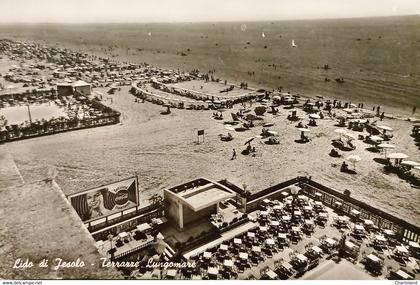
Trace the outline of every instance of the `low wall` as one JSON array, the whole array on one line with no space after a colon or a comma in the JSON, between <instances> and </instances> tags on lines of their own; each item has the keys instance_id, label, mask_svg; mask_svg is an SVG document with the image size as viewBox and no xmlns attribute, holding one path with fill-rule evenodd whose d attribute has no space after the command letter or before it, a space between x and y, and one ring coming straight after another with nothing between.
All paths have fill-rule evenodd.
<instances>
[{"instance_id":1,"label":"low wall","mask_svg":"<svg viewBox=\"0 0 420 285\"><path fill-rule=\"evenodd\" d=\"M352 216L351 212L353 209L360 212L360 218L365 219L370 219L380 228L392 229L398 234L400 239L419 242L420 238L420 228L402 219L392 215L370 205L360 201L350 196L344 194L307 178L302 178L302 187L304 194L312 198L316 198L314 193L319 193L323 195L318 199L321 199L323 203L333 208L336 202L343 203L339 210L347 215Z\"/></svg>"},{"instance_id":2,"label":"low wall","mask_svg":"<svg viewBox=\"0 0 420 285\"><path fill-rule=\"evenodd\" d=\"M128 214L121 215L121 217L113 219L107 222L92 226L88 223L87 227L90 233L91 233L95 240L105 240L109 234L117 235L120 232L125 231L129 231L135 228L139 224L145 223L149 223L153 218L159 218L163 216L163 208L151 205L151 206L140 208L133 212Z\"/></svg>"},{"instance_id":3,"label":"low wall","mask_svg":"<svg viewBox=\"0 0 420 285\"><path fill-rule=\"evenodd\" d=\"M0 143L10 142L13 141L31 138L55 134L65 132L77 130L97 127L109 125L116 124L120 122L120 113L111 115L99 117L92 119L86 119L74 121L59 122L45 126L40 127L38 126L32 126L24 129L20 128L9 130L4 129L3 131L0 131Z\"/></svg>"},{"instance_id":4,"label":"low wall","mask_svg":"<svg viewBox=\"0 0 420 285\"><path fill-rule=\"evenodd\" d=\"M420 242L420 228L402 219L392 215L331 188L325 186L307 177L297 177L278 184L253 194L247 200L246 212L248 213L257 210L265 198L274 199L283 198L281 192L285 191L291 185L298 183L303 190L299 193L308 196L313 199L322 201L326 205L344 214L353 218L368 219L372 220L377 227L382 228L391 229L396 232L400 240ZM352 210L356 210L360 212L360 216L357 217L352 214ZM340 202L341 205L338 209L336 202Z\"/></svg>"}]
</instances>

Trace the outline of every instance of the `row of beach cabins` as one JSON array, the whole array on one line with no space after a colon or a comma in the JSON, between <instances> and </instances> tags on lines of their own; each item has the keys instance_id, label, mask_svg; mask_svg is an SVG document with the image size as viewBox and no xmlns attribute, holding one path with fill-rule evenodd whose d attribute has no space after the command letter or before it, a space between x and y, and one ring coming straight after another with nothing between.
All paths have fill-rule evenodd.
<instances>
[{"instance_id":1,"label":"row of beach cabins","mask_svg":"<svg viewBox=\"0 0 420 285\"><path fill-rule=\"evenodd\" d=\"M153 91L146 90L141 83L136 83L132 84L131 93L140 99L156 104L165 106L166 107L193 110L206 110L213 109L215 110L228 107L234 104L240 103L265 97L267 95L263 89L258 91L252 90L248 91L243 94L235 96L224 96L208 94L198 91L184 89L179 87L171 86L157 80L152 80L151 87L157 90L163 91L158 94L153 93ZM164 91L167 95L162 95Z\"/></svg>"}]
</instances>

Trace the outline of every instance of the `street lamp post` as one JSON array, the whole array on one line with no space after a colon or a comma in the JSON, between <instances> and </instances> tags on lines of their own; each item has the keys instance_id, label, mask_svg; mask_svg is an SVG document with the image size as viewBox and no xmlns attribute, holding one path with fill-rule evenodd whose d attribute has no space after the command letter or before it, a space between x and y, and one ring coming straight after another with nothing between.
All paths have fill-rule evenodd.
<instances>
[{"instance_id":1,"label":"street lamp post","mask_svg":"<svg viewBox=\"0 0 420 285\"><path fill-rule=\"evenodd\" d=\"M30 123L32 126L32 119L30 109L29 103L28 102L27 106L29 118Z\"/></svg>"},{"instance_id":2,"label":"street lamp post","mask_svg":"<svg viewBox=\"0 0 420 285\"><path fill-rule=\"evenodd\" d=\"M291 188L291 193L293 198L292 203L292 222L296 221L295 220L295 207L296 197L300 190L301 190L298 186L294 185Z\"/></svg>"}]
</instances>

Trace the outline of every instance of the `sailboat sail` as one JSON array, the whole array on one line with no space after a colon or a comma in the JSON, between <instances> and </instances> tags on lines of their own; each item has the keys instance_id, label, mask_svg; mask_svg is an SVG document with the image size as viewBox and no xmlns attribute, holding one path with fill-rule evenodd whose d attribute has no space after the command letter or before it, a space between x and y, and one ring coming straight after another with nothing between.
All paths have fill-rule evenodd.
<instances>
[{"instance_id":1,"label":"sailboat sail","mask_svg":"<svg viewBox=\"0 0 420 285\"><path fill-rule=\"evenodd\" d=\"M262 37L265 38L265 35L263 31L262 33Z\"/></svg>"},{"instance_id":2,"label":"sailboat sail","mask_svg":"<svg viewBox=\"0 0 420 285\"><path fill-rule=\"evenodd\" d=\"M292 45L291 43L292 47L297 47L297 46L294 41L293 39L292 41Z\"/></svg>"}]
</instances>

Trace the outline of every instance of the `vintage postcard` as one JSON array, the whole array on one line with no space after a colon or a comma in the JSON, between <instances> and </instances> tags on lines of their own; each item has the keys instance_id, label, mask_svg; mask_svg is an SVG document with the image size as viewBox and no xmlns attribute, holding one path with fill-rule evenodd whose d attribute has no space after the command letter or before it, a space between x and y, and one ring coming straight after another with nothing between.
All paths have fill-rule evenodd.
<instances>
[{"instance_id":1,"label":"vintage postcard","mask_svg":"<svg viewBox=\"0 0 420 285\"><path fill-rule=\"evenodd\" d=\"M420 276L420 2L416 0L322 0L199 1L187 0L62 0L1 0L0 6L0 277L4 284L39 284L64 280L163 280L294 280L320 282L327 280L381 280L412 280L414 285ZM29 279L32 283L12 283Z\"/></svg>"}]
</instances>

